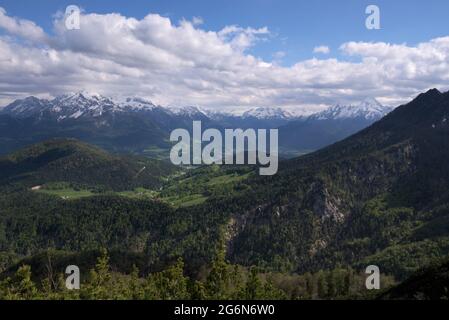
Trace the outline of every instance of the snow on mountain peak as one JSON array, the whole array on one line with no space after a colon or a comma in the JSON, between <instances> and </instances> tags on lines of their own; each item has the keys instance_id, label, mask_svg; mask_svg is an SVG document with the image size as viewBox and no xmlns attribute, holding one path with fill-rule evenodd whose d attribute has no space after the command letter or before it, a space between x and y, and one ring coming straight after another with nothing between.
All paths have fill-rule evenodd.
<instances>
[{"instance_id":1,"label":"snow on mountain peak","mask_svg":"<svg viewBox=\"0 0 449 320\"><path fill-rule=\"evenodd\" d=\"M123 98L115 99L114 102L123 110L129 110L129 109L138 111L139 110L151 110L157 107L150 101L143 98L137 97L125 97L127 98Z\"/></svg>"},{"instance_id":2,"label":"snow on mountain peak","mask_svg":"<svg viewBox=\"0 0 449 320\"><path fill-rule=\"evenodd\" d=\"M392 108L381 104L374 98L368 97L358 104L356 105L339 105L333 106L323 111L313 115L309 118L317 120L344 119L348 119L363 118L367 120L376 120L381 118L391 111Z\"/></svg>"},{"instance_id":3,"label":"snow on mountain peak","mask_svg":"<svg viewBox=\"0 0 449 320\"><path fill-rule=\"evenodd\" d=\"M288 119L293 118L293 115L287 111L277 107L278 108L266 107L257 107L259 108L254 108L247 111L243 113L243 117L246 118L253 117L259 119Z\"/></svg>"},{"instance_id":4,"label":"snow on mountain peak","mask_svg":"<svg viewBox=\"0 0 449 320\"><path fill-rule=\"evenodd\" d=\"M54 102L67 104L80 103L84 104L88 101L96 101L109 100L108 98L104 97L99 94L86 91L82 90L84 91L73 92L60 95L55 97Z\"/></svg>"},{"instance_id":5,"label":"snow on mountain peak","mask_svg":"<svg viewBox=\"0 0 449 320\"><path fill-rule=\"evenodd\" d=\"M17 100L7 106L0 111L13 114L20 117L25 117L32 114L35 114L42 111L45 107L49 100L40 99L32 96L26 98Z\"/></svg>"},{"instance_id":6,"label":"snow on mountain peak","mask_svg":"<svg viewBox=\"0 0 449 320\"><path fill-rule=\"evenodd\" d=\"M206 112L205 112L201 109L199 107L193 106L186 106L182 107L170 107L167 109L176 115L193 117L192 116L202 115L206 115Z\"/></svg>"},{"instance_id":7,"label":"snow on mountain peak","mask_svg":"<svg viewBox=\"0 0 449 320\"><path fill-rule=\"evenodd\" d=\"M374 98L372 97L366 97L361 103L360 101L359 107L376 108L384 109L384 106Z\"/></svg>"},{"instance_id":8,"label":"snow on mountain peak","mask_svg":"<svg viewBox=\"0 0 449 320\"><path fill-rule=\"evenodd\" d=\"M84 116L91 116L96 117L100 116L106 112L118 112L153 110L156 106L152 102L143 98L135 97L117 98L111 98L103 96L99 94L86 91L80 91L60 95L51 100L40 99L33 97L28 97L24 99L17 100L6 107L2 110L21 117L27 117L37 113L46 111L57 116L59 120L70 118L77 119Z\"/></svg>"},{"instance_id":9,"label":"snow on mountain peak","mask_svg":"<svg viewBox=\"0 0 449 320\"><path fill-rule=\"evenodd\" d=\"M101 116L106 110L114 110L114 104L112 100L96 93L92 93L85 91L79 91L79 92L60 95L51 100L49 108L50 111L59 115L61 119L65 117L76 119L84 115Z\"/></svg>"},{"instance_id":10,"label":"snow on mountain peak","mask_svg":"<svg viewBox=\"0 0 449 320\"><path fill-rule=\"evenodd\" d=\"M97 117L106 113L123 112L139 112L150 111L158 107L149 100L139 97L118 97L111 98L103 96L101 94L84 91L65 94L58 96L51 100L41 99L33 97L17 100L6 107L2 110L20 117L26 117L47 112L54 115L60 120L68 118L77 119L81 117ZM250 109L243 112L226 112L223 110L210 110L204 109L194 106L186 106L184 107L168 107L164 109L175 115L190 117L208 117L212 119L219 119L227 116L238 117L249 119L253 118L261 120L293 120L299 116L279 107L259 107ZM336 105L316 114L311 115L309 119L321 120L338 119L358 119L375 120L379 119L392 110L392 107L386 107L381 104L374 98L367 98L356 105Z\"/></svg>"}]
</instances>

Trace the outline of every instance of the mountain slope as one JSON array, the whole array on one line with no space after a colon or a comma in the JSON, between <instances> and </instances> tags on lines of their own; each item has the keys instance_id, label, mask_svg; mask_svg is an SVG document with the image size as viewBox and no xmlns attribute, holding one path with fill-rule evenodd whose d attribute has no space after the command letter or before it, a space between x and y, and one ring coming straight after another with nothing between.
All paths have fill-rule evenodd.
<instances>
[{"instance_id":1,"label":"mountain slope","mask_svg":"<svg viewBox=\"0 0 449 320\"><path fill-rule=\"evenodd\" d=\"M370 127L347 139L315 153L281 163L277 176L256 178L247 182L251 191L241 196L248 200L237 210L232 210L231 216L238 223L229 242L229 256L233 261L247 265L255 264L264 265L271 268L301 272L334 267L339 264L361 267L370 264L379 264L381 269L402 279L418 267L437 257L449 254L449 233L438 227L437 219L447 219L449 212L449 168L445 164L449 162L449 127L446 120L449 114L449 94L431 90L408 104L400 107Z\"/></svg>"},{"instance_id":2,"label":"mountain slope","mask_svg":"<svg viewBox=\"0 0 449 320\"><path fill-rule=\"evenodd\" d=\"M379 296L379 299L388 300L396 299L399 300L447 300L449 297L449 259L445 259L442 261L436 261L431 265L421 269L415 273L409 278L402 283L390 289Z\"/></svg>"},{"instance_id":3,"label":"mountain slope","mask_svg":"<svg viewBox=\"0 0 449 320\"><path fill-rule=\"evenodd\" d=\"M0 110L0 154L6 154L30 144L60 137L77 139L93 144L110 151L143 154L151 157L168 158L170 145L169 140L170 132L178 127L191 130L194 119L202 121L203 128L215 128L222 131L226 128L261 129L280 128L280 142L281 154L288 156L316 150L342 139L366 127L391 109L381 106L375 99L368 99L356 106L336 106L307 118L294 116L281 108L269 107L253 108L238 116L221 112L214 112L191 106L166 108L154 105L151 101L137 97L119 98L106 97L96 94L83 91L58 96L50 100L33 97L17 100Z\"/></svg>"},{"instance_id":4,"label":"mountain slope","mask_svg":"<svg viewBox=\"0 0 449 320\"><path fill-rule=\"evenodd\" d=\"M41 99L31 97L13 102L0 111L0 154L6 154L30 144L61 137L78 139L88 143L94 144L110 151L128 152L147 154L152 149L164 151L166 158L170 146L169 139L170 132L176 128L190 128L193 120L201 120L207 123L211 121L202 113L194 114L183 112L176 114L167 109L157 106L146 100L136 97L121 99L114 99L84 92L79 92L59 96L51 100Z\"/></svg>"},{"instance_id":5,"label":"mountain slope","mask_svg":"<svg viewBox=\"0 0 449 320\"><path fill-rule=\"evenodd\" d=\"M307 118L291 122L279 128L280 146L283 150L313 151L317 150L341 140L367 127L384 116L392 110L392 108L383 106L376 100L372 98L368 98L357 105L344 106L338 105L329 108L323 111L312 115Z\"/></svg>"},{"instance_id":6,"label":"mountain slope","mask_svg":"<svg viewBox=\"0 0 449 320\"><path fill-rule=\"evenodd\" d=\"M170 132L177 128L183 128L191 130L193 121L201 121L203 128L215 128L223 131L226 128L274 128L284 124L291 120L290 115L279 108L256 108L249 111L243 116L236 116L221 114L214 114L193 106L163 108L141 98L135 97L115 99L82 91L58 96L51 100L30 97L13 102L0 111L0 154L6 154L24 146L57 137L74 138L93 144L114 152L129 152L146 155L151 157L168 158L170 145L169 140Z\"/></svg>"},{"instance_id":7,"label":"mountain slope","mask_svg":"<svg viewBox=\"0 0 449 320\"><path fill-rule=\"evenodd\" d=\"M51 182L64 182L95 187L102 187L114 190L130 189L138 186L147 187L153 187L160 184L161 178L175 171L174 167L159 161L127 156L114 156L100 149L72 139L55 139L30 146L0 159L0 185L19 186L27 188Z\"/></svg>"},{"instance_id":8,"label":"mountain slope","mask_svg":"<svg viewBox=\"0 0 449 320\"><path fill-rule=\"evenodd\" d=\"M392 111L392 108L381 105L376 99L372 98L367 98L357 105L342 106L344 105L337 105L329 108L321 112L311 115L308 119L315 120L357 119L376 120L381 118L389 112Z\"/></svg>"},{"instance_id":9,"label":"mountain slope","mask_svg":"<svg viewBox=\"0 0 449 320\"><path fill-rule=\"evenodd\" d=\"M21 193L0 196L0 231L0 244L14 251L7 245L20 247L20 253L34 252L52 245L52 240L57 239L56 249L67 248L78 250L95 247L98 243L108 247L123 243L122 250L128 250L137 243L152 264L163 264L182 256L192 270L200 270L213 259L217 251L225 247L227 257L232 263L248 266L256 265L265 270L302 273L343 266L362 270L371 264L378 265L382 273L394 275L398 280L404 280L415 271L435 259L449 255L449 185L449 149L449 93L430 90L355 135L317 152L279 163L279 174L272 176L261 176L244 173L242 177L237 173L211 180L209 176L184 179L171 190L163 189L171 194L193 192L207 195L207 199L187 207L160 206L157 215L146 220L145 208L153 206L153 202L126 200L126 214L120 212L121 197L102 197L91 197L74 201L65 201L37 193ZM8 159L6 165L23 164L32 158L33 169L2 178L10 181L24 174L26 182L30 171L32 183L38 183L33 172L49 172L40 170L40 152L27 151L25 155L17 154ZM151 227L140 229L137 235L132 231L120 233L121 219L132 222L132 230L142 223L151 223ZM82 226L89 226L92 214L95 218L95 226L77 231L75 213L82 210ZM71 156L61 158L59 152L44 155L45 164L49 158L61 159L66 158L72 164ZM196 183L207 181L214 187L200 191ZM114 234L108 229L110 213L114 222ZM132 218L132 210L137 210L140 218L137 224ZM55 219L62 210L70 219ZM73 233L77 235L78 242L72 243ZM64 220L69 221L68 230L64 228ZM224 179L232 179L233 184L226 184ZM53 210L48 214L50 204Z\"/></svg>"}]
</instances>

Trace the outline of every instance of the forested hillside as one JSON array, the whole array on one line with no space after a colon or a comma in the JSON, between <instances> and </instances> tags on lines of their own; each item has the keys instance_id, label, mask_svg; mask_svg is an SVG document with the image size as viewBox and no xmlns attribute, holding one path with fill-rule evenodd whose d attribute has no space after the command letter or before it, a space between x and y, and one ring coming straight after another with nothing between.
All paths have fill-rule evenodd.
<instances>
[{"instance_id":1,"label":"forested hillside","mask_svg":"<svg viewBox=\"0 0 449 320\"><path fill-rule=\"evenodd\" d=\"M78 185L114 190L125 190L135 187L155 187L161 184L163 178L174 173L177 169L169 163L148 159L143 157L114 155L108 153L100 149L73 139L54 139L27 147L0 159L0 188L29 188L47 183L63 182Z\"/></svg>"},{"instance_id":2,"label":"forested hillside","mask_svg":"<svg viewBox=\"0 0 449 320\"><path fill-rule=\"evenodd\" d=\"M0 198L0 244L4 269L13 274L9 268L20 260L51 248L77 253L104 248L120 252L128 259L131 253L137 255L136 264L142 272L154 273L169 268L181 257L184 272L191 279L201 281L214 274L211 269L217 259L247 271L254 267L262 274L300 275L306 278L313 274L313 290L294 297L336 297L349 294L340 280L339 290L335 289L334 278L345 279L345 271L352 270L358 274L370 264L377 265L386 277L385 285L405 280L417 270L449 254L449 167L444 164L449 162L449 94L431 90L406 105L400 107L372 126L345 140L315 153L280 163L278 175L272 176L259 176L251 171L255 168L207 167L191 170L168 178L161 184L152 184L157 174L139 177L139 165L131 164L91 147L72 142L53 148L54 142L42 143L2 159L2 179L9 187ZM89 184L89 193L72 198L58 195L56 183ZM51 184L39 192L14 188L10 185L33 186L42 180ZM189 292L189 298L199 293L195 290ZM145 190L135 191L137 186L145 186ZM293 297L291 292L283 290L287 297ZM174 173L168 166L166 173ZM93 185L102 186L95 191Z\"/></svg>"},{"instance_id":3,"label":"forested hillside","mask_svg":"<svg viewBox=\"0 0 449 320\"><path fill-rule=\"evenodd\" d=\"M449 182L448 166L441 165L449 161L449 127L445 119L449 119L449 94L431 90L408 104L400 107L372 126L341 142L310 155L284 162L277 176L266 178L255 178L249 183L257 200L247 202L254 205L234 214L239 227L232 238L229 256L238 263L263 265L271 268L302 272L334 267L339 264L358 266L378 264L381 269L402 279L408 276L412 271L436 258L449 254L447 226L446 228Z\"/></svg>"}]
</instances>

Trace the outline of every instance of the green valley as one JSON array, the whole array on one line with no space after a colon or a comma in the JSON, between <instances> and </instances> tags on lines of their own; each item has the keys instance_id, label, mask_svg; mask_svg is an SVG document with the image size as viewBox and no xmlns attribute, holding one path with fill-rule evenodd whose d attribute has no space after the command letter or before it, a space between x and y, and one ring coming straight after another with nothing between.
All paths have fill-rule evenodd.
<instances>
[{"instance_id":1,"label":"green valley","mask_svg":"<svg viewBox=\"0 0 449 320\"><path fill-rule=\"evenodd\" d=\"M113 155L75 140L54 140L28 147L3 158L0 162L1 173L0 218L0 264L8 275L28 276L29 270L20 269L21 260L33 265L32 259L52 249L77 256L89 251L107 250L116 257L122 255L128 259L126 268L113 267L126 286L132 281L143 281L123 275L130 272L130 264L136 264L144 277L186 277L186 288L181 290L186 298L201 297L236 298L245 296L237 285L245 280L226 280L213 290L206 280L211 277L225 277L219 273L235 269L235 276L256 282L264 296L283 298L374 298L358 285L356 290L351 279L357 278L358 284L367 265L378 265L384 278L383 289L407 280L422 268L435 263L449 254L448 218L449 214L449 169L438 164L449 162L449 127L444 119L449 118L449 94L431 90L406 105L400 107L372 126L347 139L317 152L281 162L276 176L258 176L256 167L236 166L206 166L194 168L178 168L164 162L132 156ZM91 255L85 268L96 268ZM294 284L298 286L297 294L291 291Z\"/></svg>"}]
</instances>

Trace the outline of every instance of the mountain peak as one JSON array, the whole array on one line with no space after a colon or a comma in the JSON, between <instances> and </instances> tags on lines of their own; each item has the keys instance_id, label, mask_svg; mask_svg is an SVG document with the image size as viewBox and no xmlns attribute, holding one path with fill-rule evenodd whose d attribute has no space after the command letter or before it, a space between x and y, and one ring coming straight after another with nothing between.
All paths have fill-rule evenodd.
<instances>
[{"instance_id":1,"label":"mountain peak","mask_svg":"<svg viewBox=\"0 0 449 320\"><path fill-rule=\"evenodd\" d=\"M152 110L157 107L151 101L138 97L129 97L116 99L103 96L97 93L82 90L82 91L68 93L59 95L51 100L39 99L33 96L18 100L5 107L3 111L19 117L28 117L44 111L48 112L57 117L58 121L69 118L76 119L85 116L91 116L96 117L108 112L115 112L138 111Z\"/></svg>"},{"instance_id":2,"label":"mountain peak","mask_svg":"<svg viewBox=\"0 0 449 320\"><path fill-rule=\"evenodd\" d=\"M362 100L358 106L359 107L378 107L382 108L384 107L376 98L372 97L367 97L363 100Z\"/></svg>"},{"instance_id":3,"label":"mountain peak","mask_svg":"<svg viewBox=\"0 0 449 320\"><path fill-rule=\"evenodd\" d=\"M3 112L16 115L18 117L25 117L29 115L36 114L42 111L45 107L48 102L48 100L38 98L33 96L30 96L23 99L19 99L6 106L2 111Z\"/></svg>"},{"instance_id":4,"label":"mountain peak","mask_svg":"<svg viewBox=\"0 0 449 320\"><path fill-rule=\"evenodd\" d=\"M199 107L193 106L185 106L183 107L169 107L168 110L169 110L176 115L185 116L189 116L189 117L201 115L199 116L204 116L207 114L204 112Z\"/></svg>"},{"instance_id":5,"label":"mountain peak","mask_svg":"<svg viewBox=\"0 0 449 320\"><path fill-rule=\"evenodd\" d=\"M429 90L424 94L434 94L439 95L443 94L438 90L439 89L433 88Z\"/></svg>"},{"instance_id":6,"label":"mountain peak","mask_svg":"<svg viewBox=\"0 0 449 320\"><path fill-rule=\"evenodd\" d=\"M124 98L114 99L114 102L123 110L135 110L133 111L142 110L152 110L157 107L157 106L150 101L146 99L138 97L128 97Z\"/></svg>"},{"instance_id":7,"label":"mountain peak","mask_svg":"<svg viewBox=\"0 0 449 320\"><path fill-rule=\"evenodd\" d=\"M392 110L392 107L384 106L380 103L373 97L367 97L358 104L354 105L339 105L333 106L323 111L318 113L311 116L310 119L319 120L344 119L352 119L359 118L367 120L377 120L381 118Z\"/></svg>"},{"instance_id":8,"label":"mountain peak","mask_svg":"<svg viewBox=\"0 0 449 320\"><path fill-rule=\"evenodd\" d=\"M243 113L243 118L247 118L251 117L259 119L286 119L293 118L293 115L279 107L256 107L258 108L253 108Z\"/></svg>"},{"instance_id":9,"label":"mountain peak","mask_svg":"<svg viewBox=\"0 0 449 320\"><path fill-rule=\"evenodd\" d=\"M415 100L426 99L432 99L441 97L444 94L437 90L439 89L433 88L424 93L419 94Z\"/></svg>"},{"instance_id":10,"label":"mountain peak","mask_svg":"<svg viewBox=\"0 0 449 320\"><path fill-rule=\"evenodd\" d=\"M56 96L54 100L62 101L69 100L99 100L103 98L104 100L104 97L97 93L86 91L88 90L82 90L75 92L71 92Z\"/></svg>"}]
</instances>

